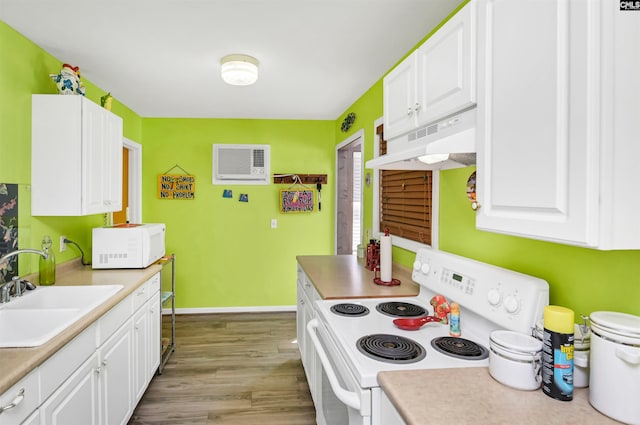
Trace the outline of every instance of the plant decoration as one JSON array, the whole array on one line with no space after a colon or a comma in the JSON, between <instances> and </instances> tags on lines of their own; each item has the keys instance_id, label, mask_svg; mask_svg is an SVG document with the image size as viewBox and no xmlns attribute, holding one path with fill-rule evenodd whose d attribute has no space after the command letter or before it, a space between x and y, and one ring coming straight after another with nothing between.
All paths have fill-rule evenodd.
<instances>
[{"instance_id":1,"label":"plant decoration","mask_svg":"<svg viewBox=\"0 0 640 425\"><path fill-rule=\"evenodd\" d=\"M342 123L341 127L341 131L344 132L348 132L351 127L355 121L356 117L355 113L351 112L345 118Z\"/></svg>"},{"instance_id":2,"label":"plant decoration","mask_svg":"<svg viewBox=\"0 0 640 425\"><path fill-rule=\"evenodd\" d=\"M80 77L79 67L74 67L68 64L63 64L62 69L59 74L50 74L51 78L56 84L59 94L66 95L85 95L85 88L82 84Z\"/></svg>"},{"instance_id":3,"label":"plant decoration","mask_svg":"<svg viewBox=\"0 0 640 425\"><path fill-rule=\"evenodd\" d=\"M113 96L109 92L100 98L100 102L102 107L110 111L111 109Z\"/></svg>"}]
</instances>

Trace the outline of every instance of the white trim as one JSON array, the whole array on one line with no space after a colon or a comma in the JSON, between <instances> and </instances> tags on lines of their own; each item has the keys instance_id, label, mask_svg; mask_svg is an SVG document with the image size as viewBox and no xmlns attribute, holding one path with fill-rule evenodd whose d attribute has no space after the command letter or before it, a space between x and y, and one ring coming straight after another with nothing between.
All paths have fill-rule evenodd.
<instances>
[{"instance_id":1,"label":"white trim","mask_svg":"<svg viewBox=\"0 0 640 425\"><path fill-rule=\"evenodd\" d=\"M432 242L431 246L427 245L411 240L392 235L392 245L414 252L421 248L430 247L437 250L439 243L439 198L440 178L439 180L440 170L432 170L432 176L433 180L432 185ZM379 221L379 170L372 170L373 174L373 195L372 218L372 238L379 238L383 234L376 228ZM374 145L373 158L378 157L380 138L376 131L377 127L384 123L383 117L375 119L373 128L374 140Z\"/></svg>"},{"instance_id":2,"label":"white trim","mask_svg":"<svg viewBox=\"0 0 640 425\"><path fill-rule=\"evenodd\" d=\"M123 146L129 150L129 180L128 184L129 190L129 197L128 201L129 207L129 221L132 223L142 223L142 145L123 137Z\"/></svg>"},{"instance_id":3,"label":"white trim","mask_svg":"<svg viewBox=\"0 0 640 425\"><path fill-rule=\"evenodd\" d=\"M295 304L290 306L246 306L234 307L190 308L175 308L175 314L206 314L229 313L250 313L283 312L294 312L298 309ZM171 309L163 309L162 315L171 315Z\"/></svg>"},{"instance_id":4,"label":"white trim","mask_svg":"<svg viewBox=\"0 0 640 425\"><path fill-rule=\"evenodd\" d=\"M365 168L364 159L364 135L365 137L364 129L360 129L349 137L338 144L335 151L335 179L334 188L335 198L334 202L335 206L334 211L334 254L337 254L337 237L338 203L338 199L339 193L337 173L338 168L338 153L340 149L359 140L360 138L361 154L361 183L360 200L361 204L360 215L360 234L363 235L363 219L364 201L363 197L364 189L364 166Z\"/></svg>"}]
</instances>

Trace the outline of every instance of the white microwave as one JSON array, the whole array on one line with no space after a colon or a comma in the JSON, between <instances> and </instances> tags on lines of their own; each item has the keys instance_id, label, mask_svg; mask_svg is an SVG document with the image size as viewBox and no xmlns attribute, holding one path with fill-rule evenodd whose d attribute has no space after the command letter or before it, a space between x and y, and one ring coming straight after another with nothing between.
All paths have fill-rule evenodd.
<instances>
[{"instance_id":1,"label":"white microwave","mask_svg":"<svg viewBox=\"0 0 640 425\"><path fill-rule=\"evenodd\" d=\"M165 224L157 224L125 224L94 228L92 234L92 269L112 269L145 268L165 255Z\"/></svg>"}]
</instances>

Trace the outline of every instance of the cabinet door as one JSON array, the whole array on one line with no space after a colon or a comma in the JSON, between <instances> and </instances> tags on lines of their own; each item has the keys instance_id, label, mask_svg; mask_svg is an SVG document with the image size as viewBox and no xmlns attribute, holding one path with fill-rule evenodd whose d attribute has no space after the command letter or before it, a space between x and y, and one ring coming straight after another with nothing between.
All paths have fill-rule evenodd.
<instances>
[{"instance_id":1,"label":"cabinet door","mask_svg":"<svg viewBox=\"0 0 640 425\"><path fill-rule=\"evenodd\" d=\"M383 100L385 136L387 140L400 135L409 131L416 127L416 56L415 52L395 67L383 80Z\"/></svg>"},{"instance_id":2,"label":"cabinet door","mask_svg":"<svg viewBox=\"0 0 640 425\"><path fill-rule=\"evenodd\" d=\"M80 366L74 373L40 408L43 424L74 424L99 425L99 411L98 382L101 371L99 367L97 354L94 354Z\"/></svg>"},{"instance_id":3,"label":"cabinet door","mask_svg":"<svg viewBox=\"0 0 640 425\"><path fill-rule=\"evenodd\" d=\"M122 155L123 144L122 133L122 120L117 116L112 114L108 114L105 119L104 124L105 143L103 188L105 207L111 212L120 211L122 208L122 170L123 164Z\"/></svg>"},{"instance_id":4,"label":"cabinet door","mask_svg":"<svg viewBox=\"0 0 640 425\"><path fill-rule=\"evenodd\" d=\"M153 378L158 368L160 362L161 340L161 316L160 293L156 292L149 301L148 308L149 339L148 340L148 359L147 364L148 368L147 383Z\"/></svg>"},{"instance_id":5,"label":"cabinet door","mask_svg":"<svg viewBox=\"0 0 640 425\"><path fill-rule=\"evenodd\" d=\"M305 361L305 349L306 351L305 342L305 336L306 332L305 325L305 316L306 302L303 289L302 284L298 279L297 290L297 302L296 319L297 341L303 366Z\"/></svg>"},{"instance_id":6,"label":"cabinet door","mask_svg":"<svg viewBox=\"0 0 640 425\"><path fill-rule=\"evenodd\" d=\"M122 122L120 118L107 112L103 108L92 102L83 102L83 157L85 166L83 170L84 193L87 199L86 206L88 214L117 211L121 209L122 202L121 198L122 188Z\"/></svg>"},{"instance_id":7,"label":"cabinet door","mask_svg":"<svg viewBox=\"0 0 640 425\"><path fill-rule=\"evenodd\" d=\"M418 76L417 102L420 108L417 115L419 126L430 123L475 104L476 100L476 2L472 1L462 8L417 50Z\"/></svg>"},{"instance_id":8,"label":"cabinet door","mask_svg":"<svg viewBox=\"0 0 640 425\"><path fill-rule=\"evenodd\" d=\"M587 79L587 5L571 0L480 0L478 12L478 134L477 195L480 206L477 217L477 228L534 238L587 245L594 244L598 191L594 189L598 180L597 153L597 131L587 131L587 116L589 87Z\"/></svg>"},{"instance_id":9,"label":"cabinet door","mask_svg":"<svg viewBox=\"0 0 640 425\"><path fill-rule=\"evenodd\" d=\"M397 410L384 391L380 391L380 423L386 425L406 425L406 424Z\"/></svg>"},{"instance_id":10,"label":"cabinet door","mask_svg":"<svg viewBox=\"0 0 640 425\"><path fill-rule=\"evenodd\" d=\"M133 321L133 379L135 400L139 400L142 396L146 388L148 373L148 369L147 365L148 361L149 335L149 322L148 311L145 304L134 316Z\"/></svg>"},{"instance_id":11,"label":"cabinet door","mask_svg":"<svg viewBox=\"0 0 640 425\"><path fill-rule=\"evenodd\" d=\"M126 424L133 411L133 338L132 319L130 319L99 349L100 369L100 390L102 404L100 411L101 425L122 425Z\"/></svg>"}]
</instances>

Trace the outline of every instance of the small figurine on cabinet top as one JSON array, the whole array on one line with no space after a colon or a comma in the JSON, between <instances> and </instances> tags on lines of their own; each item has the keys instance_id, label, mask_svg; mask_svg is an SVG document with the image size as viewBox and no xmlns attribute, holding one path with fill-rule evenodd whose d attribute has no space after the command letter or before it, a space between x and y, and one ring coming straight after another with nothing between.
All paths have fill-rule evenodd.
<instances>
[{"instance_id":1,"label":"small figurine on cabinet top","mask_svg":"<svg viewBox=\"0 0 640 425\"><path fill-rule=\"evenodd\" d=\"M62 69L59 74L50 74L51 79L55 82L58 89L59 94L66 95L85 95L85 89L80 79L79 67L74 67L68 64L63 64Z\"/></svg>"}]
</instances>

